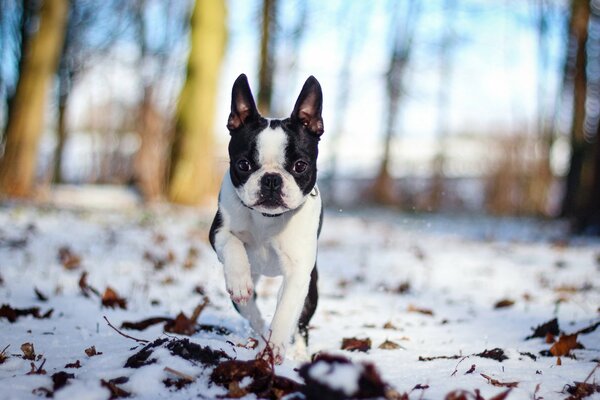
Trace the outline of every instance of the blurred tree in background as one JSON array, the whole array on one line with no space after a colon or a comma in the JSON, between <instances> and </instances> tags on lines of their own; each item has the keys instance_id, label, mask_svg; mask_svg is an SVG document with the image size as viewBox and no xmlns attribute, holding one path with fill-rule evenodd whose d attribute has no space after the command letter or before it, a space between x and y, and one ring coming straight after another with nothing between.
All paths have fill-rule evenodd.
<instances>
[{"instance_id":1,"label":"blurred tree in background","mask_svg":"<svg viewBox=\"0 0 600 400\"><path fill-rule=\"evenodd\" d=\"M4 154L0 162L0 192L10 196L23 197L30 194L34 183L37 161L38 144L42 133L46 101L58 63L67 22L69 4L68 0L43 1L37 14L39 28L29 38L25 28L21 30L21 48L18 83L14 95L10 101L5 136ZM28 20L34 18L30 13L31 7L27 4L23 9L22 24L28 25Z\"/></svg>"},{"instance_id":2,"label":"blurred tree in background","mask_svg":"<svg viewBox=\"0 0 600 400\"><path fill-rule=\"evenodd\" d=\"M566 188L562 206L562 216L574 218L576 230L580 231L591 230L600 234L600 125L598 120L600 113L600 72L597 68L600 64L600 4L594 1L595 7L591 8L591 0L571 0L569 27L568 53L565 71L566 90L572 91L572 119L570 131L570 140L571 154L569 171L566 178Z\"/></svg>"},{"instance_id":3,"label":"blurred tree in background","mask_svg":"<svg viewBox=\"0 0 600 400\"><path fill-rule=\"evenodd\" d=\"M214 192L217 185L215 175L213 126L216 107L216 90L226 43L226 9L224 0L196 0L191 19L191 47L188 59L186 80L180 96L176 116L174 139L172 150L168 194L170 200L178 203L189 204L197 204L203 201L206 195Z\"/></svg>"}]
</instances>

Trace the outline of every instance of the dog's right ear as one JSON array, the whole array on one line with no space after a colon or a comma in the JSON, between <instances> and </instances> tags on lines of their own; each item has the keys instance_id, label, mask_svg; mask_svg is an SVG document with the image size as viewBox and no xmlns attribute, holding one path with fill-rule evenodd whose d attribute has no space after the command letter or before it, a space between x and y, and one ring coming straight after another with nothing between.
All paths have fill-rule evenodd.
<instances>
[{"instance_id":1,"label":"dog's right ear","mask_svg":"<svg viewBox=\"0 0 600 400\"><path fill-rule=\"evenodd\" d=\"M227 128L231 131L237 129L241 126L246 124L250 121L261 117L255 104L251 90L249 86L247 78L245 74L241 74L236 80L233 85L232 91L231 112L228 119Z\"/></svg>"}]
</instances>

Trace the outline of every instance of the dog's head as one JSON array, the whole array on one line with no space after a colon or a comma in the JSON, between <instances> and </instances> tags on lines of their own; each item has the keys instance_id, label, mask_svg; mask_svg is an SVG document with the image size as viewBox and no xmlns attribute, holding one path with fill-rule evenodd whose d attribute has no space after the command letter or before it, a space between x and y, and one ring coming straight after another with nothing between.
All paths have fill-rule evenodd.
<instances>
[{"instance_id":1,"label":"dog's head","mask_svg":"<svg viewBox=\"0 0 600 400\"><path fill-rule=\"evenodd\" d=\"M324 130L321 114L322 108L322 91L319 83L312 75L307 79L300 93L290 117L283 119L267 119L262 117L257 110L246 76L242 74L235 81L232 91L231 113L227 124L231 137L229 145L230 167L230 175L237 194L244 205L265 214L276 215L300 207L315 186L317 170L318 141Z\"/></svg>"}]
</instances>

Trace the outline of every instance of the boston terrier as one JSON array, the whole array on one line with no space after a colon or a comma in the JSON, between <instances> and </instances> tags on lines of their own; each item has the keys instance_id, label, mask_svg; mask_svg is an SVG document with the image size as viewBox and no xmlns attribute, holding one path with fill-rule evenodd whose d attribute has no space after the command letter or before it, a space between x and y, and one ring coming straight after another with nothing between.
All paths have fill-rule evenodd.
<instances>
[{"instance_id":1,"label":"boston terrier","mask_svg":"<svg viewBox=\"0 0 600 400\"><path fill-rule=\"evenodd\" d=\"M242 74L235 81L232 90L231 112L226 125L230 133L229 152L230 166L223 179L218 202L218 209L210 230L210 242L224 268L226 287L238 312L248 320L253 330L268 339L275 363L281 364L293 338L303 346L308 345L308 324L316 309L318 297L317 286L317 242L322 222L322 205L320 193L316 185L318 144L324 129L322 117L322 92L319 82L312 75L306 80L290 116L284 119L264 119L258 112L246 75ZM268 331L256 303L255 287L261 275L270 276L283 276L275 312Z\"/></svg>"}]
</instances>

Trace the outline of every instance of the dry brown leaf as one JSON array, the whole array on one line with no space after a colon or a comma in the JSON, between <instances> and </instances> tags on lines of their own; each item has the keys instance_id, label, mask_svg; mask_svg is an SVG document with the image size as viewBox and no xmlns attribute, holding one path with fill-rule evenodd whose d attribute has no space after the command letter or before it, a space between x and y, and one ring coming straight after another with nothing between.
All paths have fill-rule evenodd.
<instances>
[{"instance_id":1,"label":"dry brown leaf","mask_svg":"<svg viewBox=\"0 0 600 400\"><path fill-rule=\"evenodd\" d=\"M104 354L103 353L96 350L95 346L90 346L92 347L87 348L84 350L87 356L90 357L100 355Z\"/></svg>"},{"instance_id":2,"label":"dry brown leaf","mask_svg":"<svg viewBox=\"0 0 600 400\"><path fill-rule=\"evenodd\" d=\"M70 363L66 364L64 368L81 368L81 364L79 360L77 360L73 363Z\"/></svg>"},{"instance_id":3,"label":"dry brown leaf","mask_svg":"<svg viewBox=\"0 0 600 400\"><path fill-rule=\"evenodd\" d=\"M9 357L9 356L6 352L10 345L7 345L0 353L0 364L3 364Z\"/></svg>"},{"instance_id":4,"label":"dry brown leaf","mask_svg":"<svg viewBox=\"0 0 600 400\"><path fill-rule=\"evenodd\" d=\"M495 303L494 308L496 309L512 307L515 303L515 301L510 299L502 299Z\"/></svg>"},{"instance_id":5,"label":"dry brown leaf","mask_svg":"<svg viewBox=\"0 0 600 400\"><path fill-rule=\"evenodd\" d=\"M408 312L418 313L430 316L434 316L434 312L430 309L429 309L418 307L412 304L410 304L407 309Z\"/></svg>"},{"instance_id":6,"label":"dry brown leaf","mask_svg":"<svg viewBox=\"0 0 600 400\"><path fill-rule=\"evenodd\" d=\"M101 302L104 307L114 308L118 307L122 309L126 309L127 302L125 298L119 297L115 290L110 287L107 287L102 297Z\"/></svg>"},{"instance_id":7,"label":"dry brown leaf","mask_svg":"<svg viewBox=\"0 0 600 400\"><path fill-rule=\"evenodd\" d=\"M562 334L559 338L558 342L554 343L554 344L550 349L550 353L555 356L559 357L561 356L565 356L569 355L570 351L577 348L579 346L577 342L577 334L567 335Z\"/></svg>"},{"instance_id":8,"label":"dry brown leaf","mask_svg":"<svg viewBox=\"0 0 600 400\"><path fill-rule=\"evenodd\" d=\"M68 246L61 246L58 251L58 258L64 268L68 270L72 270L81 267L81 257L77 254Z\"/></svg>"},{"instance_id":9,"label":"dry brown leaf","mask_svg":"<svg viewBox=\"0 0 600 400\"><path fill-rule=\"evenodd\" d=\"M383 325L383 329L395 330L399 330L398 329L395 325L394 326L390 320Z\"/></svg>"},{"instance_id":10,"label":"dry brown leaf","mask_svg":"<svg viewBox=\"0 0 600 400\"><path fill-rule=\"evenodd\" d=\"M504 387L513 388L518 386L519 382L502 382L489 376L482 373L481 376L485 378L488 382L494 386L500 387Z\"/></svg>"},{"instance_id":11,"label":"dry brown leaf","mask_svg":"<svg viewBox=\"0 0 600 400\"><path fill-rule=\"evenodd\" d=\"M167 332L185 335L190 336L194 334L197 330L197 321L201 313L208 303L209 302L207 297L204 297L203 302L196 307L193 312L191 317L189 318L181 311L174 320L166 323L164 329Z\"/></svg>"},{"instance_id":12,"label":"dry brown leaf","mask_svg":"<svg viewBox=\"0 0 600 400\"><path fill-rule=\"evenodd\" d=\"M33 343L32 343L27 342L22 344L20 348L23 353L23 359L30 360L35 360L36 356L34 347Z\"/></svg>"},{"instance_id":13,"label":"dry brown leaf","mask_svg":"<svg viewBox=\"0 0 600 400\"><path fill-rule=\"evenodd\" d=\"M372 342L370 338L361 339L353 338L344 338L342 341L341 349L349 351L357 351L366 352L371 349Z\"/></svg>"},{"instance_id":14,"label":"dry brown leaf","mask_svg":"<svg viewBox=\"0 0 600 400\"><path fill-rule=\"evenodd\" d=\"M390 350L392 350L401 348L403 347L394 342L389 340L386 340L378 346L379 349Z\"/></svg>"}]
</instances>

